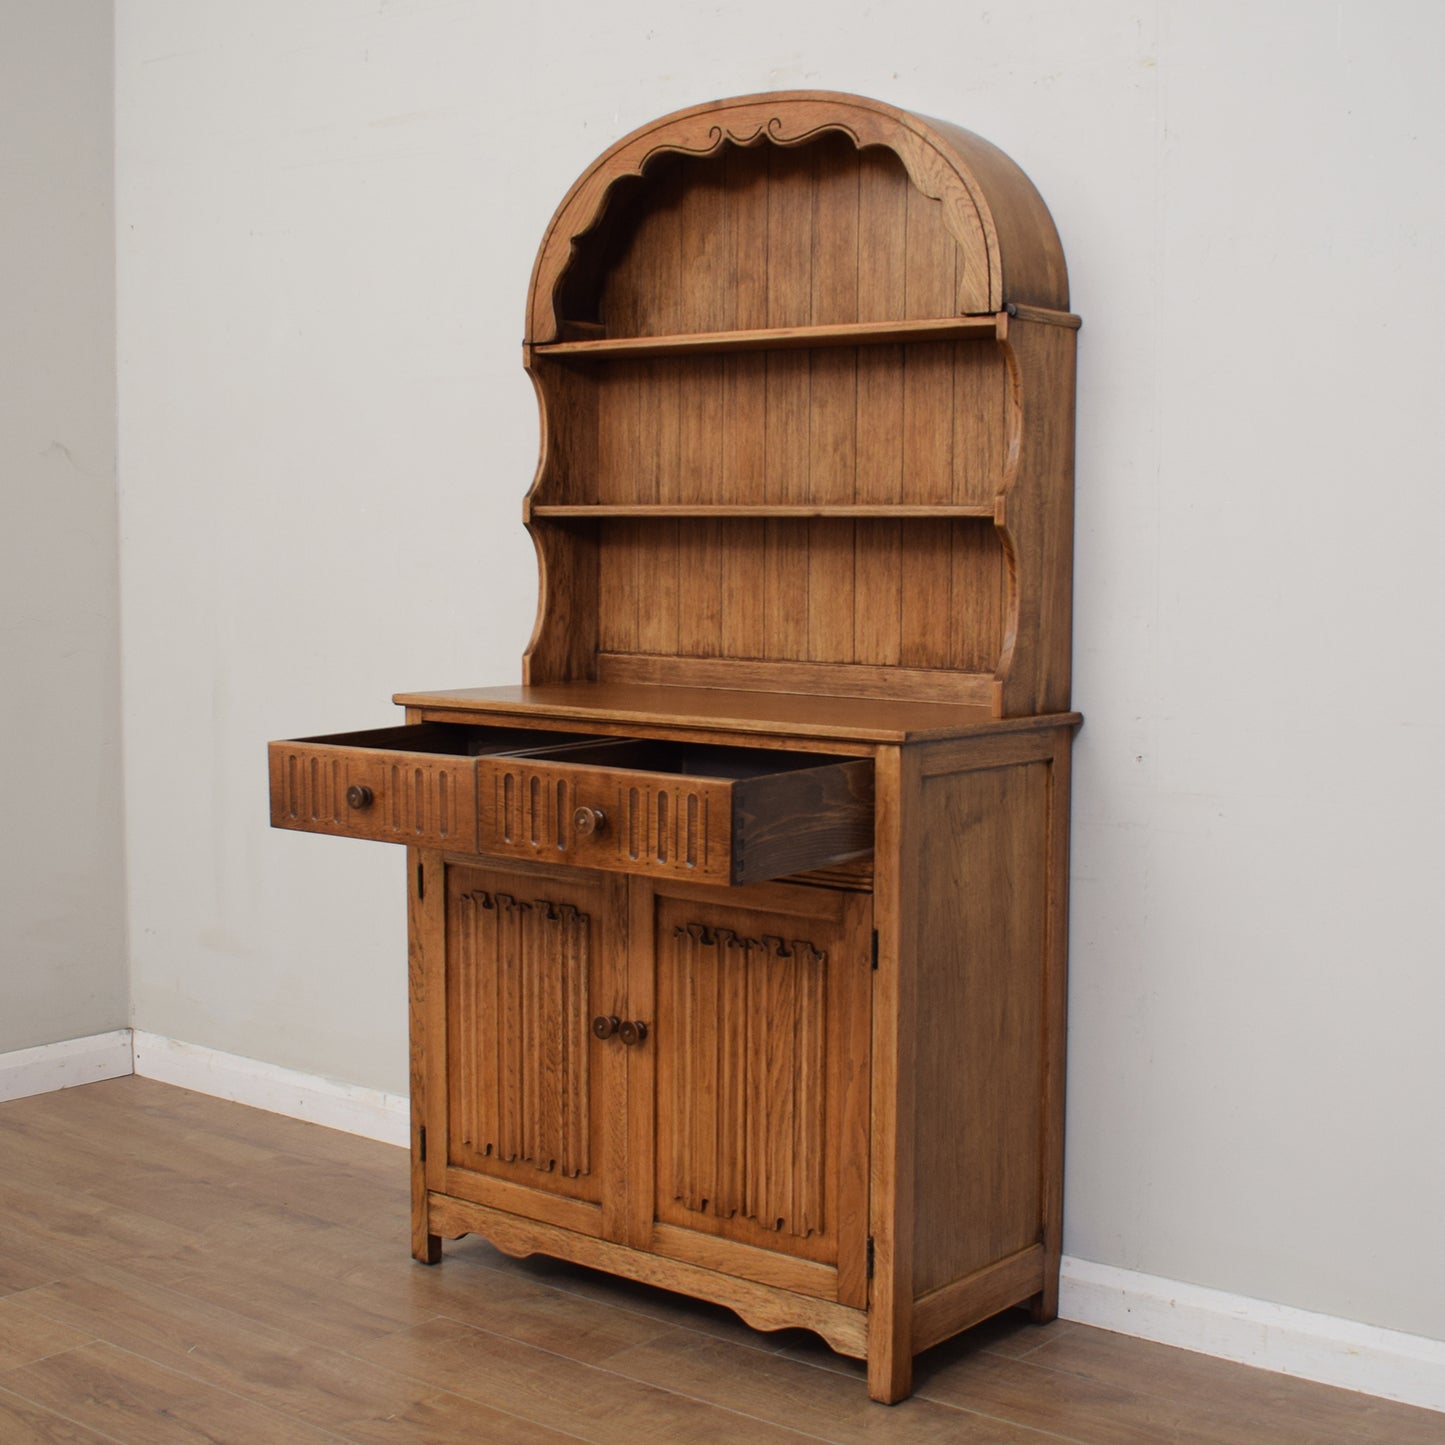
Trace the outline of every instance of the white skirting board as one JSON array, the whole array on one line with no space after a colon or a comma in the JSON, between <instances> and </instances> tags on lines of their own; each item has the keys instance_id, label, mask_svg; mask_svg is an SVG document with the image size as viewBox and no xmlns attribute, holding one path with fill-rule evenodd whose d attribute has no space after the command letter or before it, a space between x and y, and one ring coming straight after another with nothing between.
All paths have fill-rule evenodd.
<instances>
[{"instance_id":1,"label":"white skirting board","mask_svg":"<svg viewBox=\"0 0 1445 1445\"><path fill-rule=\"evenodd\" d=\"M1323 1383L1445 1412L1445 1341L1439 1341L1065 1256L1062 1269L1060 1314L1065 1319ZM349 1084L137 1030L123 1030L0 1055L0 1101L134 1073L163 1082L404 1147L409 1141L409 1103L405 1097Z\"/></svg>"},{"instance_id":2,"label":"white skirting board","mask_svg":"<svg viewBox=\"0 0 1445 1445\"><path fill-rule=\"evenodd\" d=\"M1445 1342L1065 1256L1061 1276L1060 1315L1066 1319L1256 1367L1445 1412Z\"/></svg>"},{"instance_id":3,"label":"white skirting board","mask_svg":"<svg viewBox=\"0 0 1445 1445\"><path fill-rule=\"evenodd\" d=\"M182 1042L136 1028L134 1036L134 1072L140 1076L403 1147L410 1145L409 1102L408 1098Z\"/></svg>"},{"instance_id":4,"label":"white skirting board","mask_svg":"<svg viewBox=\"0 0 1445 1445\"><path fill-rule=\"evenodd\" d=\"M123 1028L104 1033L0 1054L0 1101L12 1100L127 1075L133 1073L131 1029Z\"/></svg>"}]
</instances>

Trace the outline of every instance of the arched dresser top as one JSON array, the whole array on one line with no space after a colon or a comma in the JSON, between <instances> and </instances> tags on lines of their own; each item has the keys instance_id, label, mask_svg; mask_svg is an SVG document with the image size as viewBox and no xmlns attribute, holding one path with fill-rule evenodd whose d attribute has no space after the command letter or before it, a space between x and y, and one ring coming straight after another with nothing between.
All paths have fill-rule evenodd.
<instances>
[{"instance_id":1,"label":"arched dresser top","mask_svg":"<svg viewBox=\"0 0 1445 1445\"><path fill-rule=\"evenodd\" d=\"M657 119L632 132L603 153L572 186L553 217L537 255L528 295L526 342L547 343L560 339L556 300L579 241L601 221L614 185L625 178L643 176L650 161L662 155L709 156L728 144L798 146L826 133L843 134L858 148L883 145L897 155L916 189L942 204L943 223L961 248L968 285L960 296L960 311L967 314L999 312L1011 303L1067 311L1067 275L1063 253L1049 211L1029 179L1009 157L988 142L963 129L860 96L820 91L789 91L739 97L688 108Z\"/></svg>"}]
</instances>

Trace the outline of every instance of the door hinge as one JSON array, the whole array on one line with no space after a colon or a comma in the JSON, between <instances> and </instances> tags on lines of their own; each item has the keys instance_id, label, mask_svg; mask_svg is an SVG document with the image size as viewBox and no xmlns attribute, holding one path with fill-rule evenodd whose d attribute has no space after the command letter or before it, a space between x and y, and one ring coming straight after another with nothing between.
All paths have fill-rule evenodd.
<instances>
[{"instance_id":1,"label":"door hinge","mask_svg":"<svg viewBox=\"0 0 1445 1445\"><path fill-rule=\"evenodd\" d=\"M873 1236L868 1236L866 1247L866 1279L870 1281L874 1278L875 1266L875 1241Z\"/></svg>"},{"instance_id":2,"label":"door hinge","mask_svg":"<svg viewBox=\"0 0 1445 1445\"><path fill-rule=\"evenodd\" d=\"M425 1163L427 1159L427 1132L424 1125L419 1130L419 1162ZM870 1271L871 1269L871 1240L870 1242Z\"/></svg>"},{"instance_id":3,"label":"door hinge","mask_svg":"<svg viewBox=\"0 0 1445 1445\"><path fill-rule=\"evenodd\" d=\"M875 971L879 968L879 937L878 932L875 928L872 932L871 943L871 967Z\"/></svg>"}]
</instances>

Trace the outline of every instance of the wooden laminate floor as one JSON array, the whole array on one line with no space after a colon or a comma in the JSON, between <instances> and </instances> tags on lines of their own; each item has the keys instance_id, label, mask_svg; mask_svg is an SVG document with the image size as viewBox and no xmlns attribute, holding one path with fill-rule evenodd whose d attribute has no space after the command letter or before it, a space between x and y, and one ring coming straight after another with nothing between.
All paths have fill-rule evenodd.
<instances>
[{"instance_id":1,"label":"wooden laminate floor","mask_svg":"<svg viewBox=\"0 0 1445 1445\"><path fill-rule=\"evenodd\" d=\"M1445 1416L1266 1373L1064 1322L1040 1329L1006 1316L920 1357L915 1397L892 1409L867 1402L860 1369L803 1332L757 1335L723 1310L549 1260L513 1261L477 1240L449 1244L444 1265L429 1270L409 1260L406 1157L400 1150L133 1077L0 1105L0 1442L187 1442L548 1442L940 1442L1270 1442L1445 1442Z\"/></svg>"}]
</instances>

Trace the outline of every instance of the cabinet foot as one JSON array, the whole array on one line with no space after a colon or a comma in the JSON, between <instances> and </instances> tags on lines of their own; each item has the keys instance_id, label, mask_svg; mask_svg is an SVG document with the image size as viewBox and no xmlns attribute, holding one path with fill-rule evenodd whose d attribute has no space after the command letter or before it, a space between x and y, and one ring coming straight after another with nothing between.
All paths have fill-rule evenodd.
<instances>
[{"instance_id":1,"label":"cabinet foot","mask_svg":"<svg viewBox=\"0 0 1445 1445\"><path fill-rule=\"evenodd\" d=\"M413 1258L424 1265L436 1265L442 1261L442 1240L440 1236L428 1233L417 1238L413 1245Z\"/></svg>"},{"instance_id":2,"label":"cabinet foot","mask_svg":"<svg viewBox=\"0 0 1445 1445\"><path fill-rule=\"evenodd\" d=\"M867 1362L868 1370L867 1380L869 1397L876 1402L892 1405L907 1399L912 1392L912 1356L908 1352L870 1351Z\"/></svg>"},{"instance_id":3,"label":"cabinet foot","mask_svg":"<svg viewBox=\"0 0 1445 1445\"><path fill-rule=\"evenodd\" d=\"M1042 1292L1032 1297L1027 1303L1027 1307L1031 1321L1039 1325L1051 1323L1058 1318L1058 1287L1056 1282L1051 1289L1047 1288Z\"/></svg>"}]
</instances>

